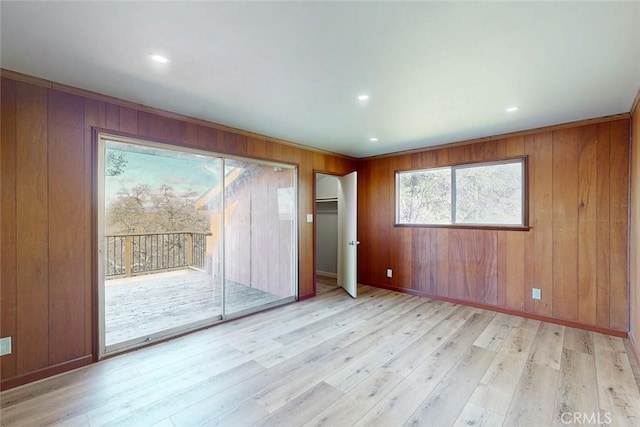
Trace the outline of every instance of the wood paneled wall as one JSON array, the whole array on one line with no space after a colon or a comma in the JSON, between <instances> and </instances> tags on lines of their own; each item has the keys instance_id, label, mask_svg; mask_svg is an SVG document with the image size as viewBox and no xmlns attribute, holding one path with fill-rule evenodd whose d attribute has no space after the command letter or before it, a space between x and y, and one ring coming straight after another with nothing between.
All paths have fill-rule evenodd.
<instances>
[{"instance_id":1,"label":"wood paneled wall","mask_svg":"<svg viewBox=\"0 0 640 427\"><path fill-rule=\"evenodd\" d=\"M355 160L283 143L264 137L145 108L36 79L4 73L1 84L1 232L0 337L13 337L13 354L2 357L0 374L4 388L88 363L93 360L95 280L94 238L96 234L94 214L95 196L93 189L95 166L92 157L92 128L98 128L215 152L297 164L299 184L299 294L301 298L313 296L314 288L312 224L305 222L306 214L313 212L314 169L343 174L356 170Z\"/></svg>"},{"instance_id":2,"label":"wood paneled wall","mask_svg":"<svg viewBox=\"0 0 640 427\"><path fill-rule=\"evenodd\" d=\"M632 113L631 138L631 169L630 178L631 182L630 211L630 313L631 320L630 325L630 337L635 345L636 355L640 358L639 348L640 340L640 91L639 89Z\"/></svg>"},{"instance_id":3,"label":"wood paneled wall","mask_svg":"<svg viewBox=\"0 0 640 427\"><path fill-rule=\"evenodd\" d=\"M610 330L626 332L629 326L627 269L628 261L629 119L620 119L585 125L547 130L501 139L386 157L372 158L362 162L359 168L359 282L366 284L402 290L414 293L458 300ZM531 229L527 231L500 231L476 229L394 227L395 204L394 171L496 159L527 154L529 161L529 212ZM541 288L542 300L533 300L530 294L533 287ZM393 278L386 278L386 268L393 268Z\"/></svg>"}]
</instances>

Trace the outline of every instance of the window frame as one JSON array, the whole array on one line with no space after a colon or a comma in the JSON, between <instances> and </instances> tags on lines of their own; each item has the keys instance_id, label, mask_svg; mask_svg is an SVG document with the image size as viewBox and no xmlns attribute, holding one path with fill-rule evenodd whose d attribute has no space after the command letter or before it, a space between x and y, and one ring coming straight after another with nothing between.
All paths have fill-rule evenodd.
<instances>
[{"instance_id":1,"label":"window frame","mask_svg":"<svg viewBox=\"0 0 640 427\"><path fill-rule=\"evenodd\" d=\"M481 161L475 161L446 164L420 168L403 170L396 170L394 173L394 201L395 205L394 226L399 227L432 228L467 229L499 230L516 231L529 231L531 227L529 223L529 178L528 155L522 155L491 160ZM485 224L455 223L456 205L456 170L478 166L478 167L514 163L520 162L522 166L522 224ZM400 175L408 173L441 169L450 169L451 177L451 223L442 224L418 223L409 223L399 222L400 194Z\"/></svg>"}]
</instances>

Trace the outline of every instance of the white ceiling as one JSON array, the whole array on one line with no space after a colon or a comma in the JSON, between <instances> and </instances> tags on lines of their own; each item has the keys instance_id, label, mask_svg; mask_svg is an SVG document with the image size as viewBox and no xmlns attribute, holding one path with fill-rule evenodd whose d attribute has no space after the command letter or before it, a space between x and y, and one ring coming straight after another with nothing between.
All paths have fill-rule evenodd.
<instances>
[{"instance_id":1,"label":"white ceiling","mask_svg":"<svg viewBox=\"0 0 640 427\"><path fill-rule=\"evenodd\" d=\"M359 157L452 142L629 111L640 84L640 2L519 2L515 3L385 2L15 2L1 1L1 67L128 100L310 146ZM152 53L161 53L171 60L164 66L149 60ZM369 102L357 101L358 94L370 94ZM521 108L515 113L504 112L512 104Z\"/></svg>"}]
</instances>

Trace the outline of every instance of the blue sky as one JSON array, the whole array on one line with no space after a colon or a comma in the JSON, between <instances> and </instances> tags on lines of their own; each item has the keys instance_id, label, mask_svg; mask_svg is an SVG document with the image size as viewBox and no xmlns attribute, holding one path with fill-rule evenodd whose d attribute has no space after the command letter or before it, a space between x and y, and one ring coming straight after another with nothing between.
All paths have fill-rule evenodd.
<instances>
[{"instance_id":1,"label":"blue sky","mask_svg":"<svg viewBox=\"0 0 640 427\"><path fill-rule=\"evenodd\" d=\"M205 168L209 166L213 171L219 169L221 160L218 158L190 153L167 150L152 147L108 141L106 151L124 152L127 163L122 174L117 176L106 176L105 181L106 206L108 206L114 199L122 188L132 188L139 184L146 184L153 189L165 184L171 185L176 192L189 191L195 191L198 195L202 194L217 182L217 177Z\"/></svg>"}]
</instances>

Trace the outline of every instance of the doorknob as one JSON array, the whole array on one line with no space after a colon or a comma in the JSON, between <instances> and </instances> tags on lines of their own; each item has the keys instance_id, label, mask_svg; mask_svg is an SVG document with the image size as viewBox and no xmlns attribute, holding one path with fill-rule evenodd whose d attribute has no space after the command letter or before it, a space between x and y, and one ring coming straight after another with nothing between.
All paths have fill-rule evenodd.
<instances>
[{"instance_id":1,"label":"doorknob","mask_svg":"<svg viewBox=\"0 0 640 427\"><path fill-rule=\"evenodd\" d=\"M349 241L348 244L352 246L357 245L361 244L360 243L360 241Z\"/></svg>"}]
</instances>

